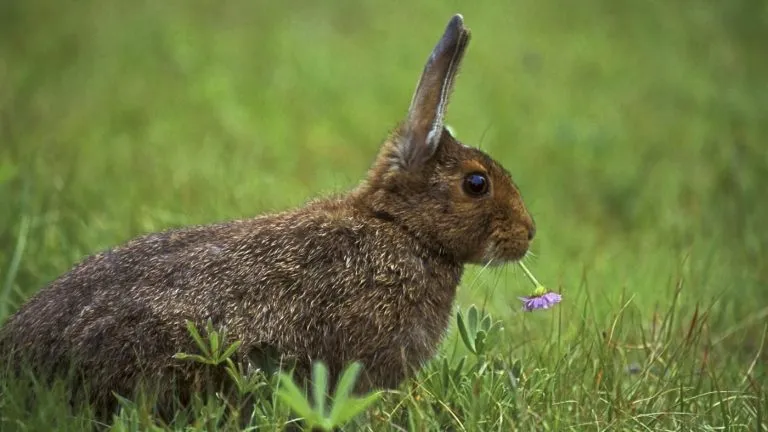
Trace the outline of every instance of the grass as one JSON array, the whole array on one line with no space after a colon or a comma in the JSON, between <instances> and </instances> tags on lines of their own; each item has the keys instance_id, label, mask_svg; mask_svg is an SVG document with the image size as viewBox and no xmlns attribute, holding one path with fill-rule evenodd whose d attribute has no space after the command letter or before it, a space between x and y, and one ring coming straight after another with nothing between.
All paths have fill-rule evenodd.
<instances>
[{"instance_id":1,"label":"grass","mask_svg":"<svg viewBox=\"0 0 768 432\"><path fill-rule=\"evenodd\" d=\"M451 13L461 11L474 34L447 119L461 140L487 150L512 172L539 227L530 267L542 283L563 293L563 303L548 312L524 314L516 297L531 290L520 269L469 269L459 290L458 307L476 306L500 323L482 356L468 351L453 323L438 357L415 380L382 398L348 425L349 430L432 430L765 430L768 309L768 202L764 199L768 181L768 107L767 6L760 2L562 1L384 3L368 1L307 2L97 1L8 0L0 4L0 261L0 322L37 290L86 255L144 233L173 226L239 218L298 205L315 196L349 189L364 175L388 129L403 116L425 58ZM77 430L92 424L88 412L69 413L61 402L63 391L0 382L0 424L3 430ZM221 402L201 400L199 406L169 427L205 430L235 428L221 413ZM157 421L141 402L127 404L111 426L115 431L146 430ZM258 403L250 423L272 431L288 421L288 409L279 399ZM42 402L31 412L16 402L31 391Z\"/></svg>"}]
</instances>

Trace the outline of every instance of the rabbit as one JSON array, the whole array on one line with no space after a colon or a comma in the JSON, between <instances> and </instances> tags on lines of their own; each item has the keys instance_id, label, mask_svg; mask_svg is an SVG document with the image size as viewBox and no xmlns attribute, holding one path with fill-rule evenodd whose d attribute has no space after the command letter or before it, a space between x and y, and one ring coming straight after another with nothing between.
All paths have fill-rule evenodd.
<instances>
[{"instance_id":1,"label":"rabbit","mask_svg":"<svg viewBox=\"0 0 768 432\"><path fill-rule=\"evenodd\" d=\"M129 396L141 385L153 384L160 390L191 391L205 386L200 364L175 358L177 352L197 352L186 326L187 320L202 328L208 320L241 343L234 357L242 363L263 352L274 352L285 364L293 364L295 377L310 380L311 362L321 360L328 366L331 383L349 362L360 361L363 367L357 392L397 388L435 355L447 330L458 287L466 264L499 265L520 260L527 252L535 234L535 223L507 169L484 152L459 142L444 125L447 105L471 35L461 14L453 15L427 60L404 120L386 138L364 179L347 193L310 200L301 207L241 220L171 229L141 236L87 258L34 295L0 328L0 345L13 368L29 367L39 374L73 371L88 389L88 401L95 406L115 408L115 394Z\"/></svg>"}]
</instances>

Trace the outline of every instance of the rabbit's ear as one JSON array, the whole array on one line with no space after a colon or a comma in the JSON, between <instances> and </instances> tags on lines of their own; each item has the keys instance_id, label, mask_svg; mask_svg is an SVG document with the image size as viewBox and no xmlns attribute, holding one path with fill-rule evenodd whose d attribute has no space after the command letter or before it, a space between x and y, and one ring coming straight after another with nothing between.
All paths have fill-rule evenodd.
<instances>
[{"instance_id":1,"label":"rabbit's ear","mask_svg":"<svg viewBox=\"0 0 768 432\"><path fill-rule=\"evenodd\" d=\"M436 151L442 135L447 104L462 59L470 38L470 30L465 27L462 15L456 14L450 20L442 37L438 42L428 59L412 99L404 131L399 144L400 148L401 163L408 168L421 165L430 158Z\"/></svg>"}]
</instances>

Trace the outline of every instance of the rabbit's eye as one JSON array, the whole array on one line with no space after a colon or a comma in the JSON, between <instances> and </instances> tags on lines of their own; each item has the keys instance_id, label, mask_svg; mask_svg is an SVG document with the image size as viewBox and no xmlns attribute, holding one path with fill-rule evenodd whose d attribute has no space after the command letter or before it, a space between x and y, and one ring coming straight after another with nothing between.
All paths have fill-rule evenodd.
<instances>
[{"instance_id":1,"label":"rabbit's eye","mask_svg":"<svg viewBox=\"0 0 768 432\"><path fill-rule=\"evenodd\" d=\"M464 179L463 186L466 193L473 196L480 196L485 194L488 192L489 182L485 174L479 173L472 173L467 175Z\"/></svg>"}]
</instances>

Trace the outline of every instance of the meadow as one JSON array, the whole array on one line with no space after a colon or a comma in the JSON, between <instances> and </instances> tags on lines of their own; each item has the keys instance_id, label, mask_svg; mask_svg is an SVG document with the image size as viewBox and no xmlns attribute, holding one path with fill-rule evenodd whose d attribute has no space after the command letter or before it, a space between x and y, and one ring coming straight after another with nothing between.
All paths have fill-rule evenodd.
<instances>
[{"instance_id":1,"label":"meadow","mask_svg":"<svg viewBox=\"0 0 768 432\"><path fill-rule=\"evenodd\" d=\"M0 323L23 301L85 256L146 233L176 226L242 218L297 206L312 198L351 189L365 174L387 132L403 117L426 57L451 14L461 12L474 33L446 119L460 140L484 149L510 170L537 222L537 237L527 265L544 285L563 294L563 302L550 310L524 313L518 298L532 289L518 267L467 269L455 306L467 317L472 304L495 323L482 348L471 351L453 321L438 357L414 380L387 394L343 426L344 430L768 431L768 228L768 55L768 3L744 0L726 2L641 0L418 2L333 1L100 1L5 0L0 7ZM68 411L60 389L0 380L0 430L81 430L94 424L88 411ZM237 430L241 421L222 415L223 403L206 399L168 425L153 416L148 404L129 400L108 427L112 430ZM280 430L289 420L289 408L278 398L260 400L246 422L255 430ZM31 391L40 402L33 411L17 401Z\"/></svg>"}]
</instances>

